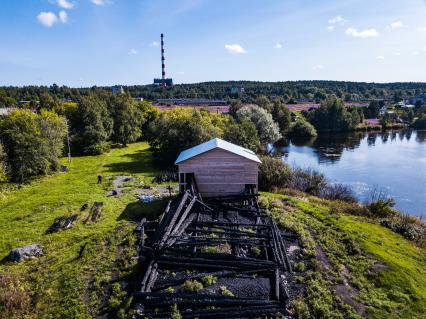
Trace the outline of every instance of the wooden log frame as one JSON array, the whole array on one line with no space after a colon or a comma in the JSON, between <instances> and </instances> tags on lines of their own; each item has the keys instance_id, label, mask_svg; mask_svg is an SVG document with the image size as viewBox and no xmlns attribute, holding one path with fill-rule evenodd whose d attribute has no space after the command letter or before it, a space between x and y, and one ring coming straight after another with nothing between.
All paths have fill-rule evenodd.
<instances>
[{"instance_id":1,"label":"wooden log frame","mask_svg":"<svg viewBox=\"0 0 426 319\"><path fill-rule=\"evenodd\" d=\"M143 219L137 229L141 247L140 252L148 257L148 261L139 292L133 296L143 304L144 315L155 318L170 318L170 305L176 304L191 309L180 311L183 318L249 318L275 314L279 312L285 313L285 302L289 297L283 272L291 272L291 267L283 239L293 235L282 234L274 220L260 210L257 200L257 194L248 194L227 196L211 199L205 202L198 195L196 182L194 180L193 187L185 192L177 199L169 203L147 245L151 244L152 248L146 247L145 237L146 225L155 225ZM245 278L252 278L255 274L269 279L271 284L270 298L265 300L256 298L231 298L219 295L205 295L197 293L181 293L173 294L160 292L166 288L183 284L187 280L199 280L208 274L216 277ZM233 254L202 252L201 247L230 243ZM179 271L198 270L196 274L190 272L178 278L159 279L159 269L167 269ZM263 249L263 254L258 258L246 257L247 252L253 244ZM207 221L202 216L220 213L229 214L226 218L229 222L215 220ZM208 234L219 235L214 238ZM240 216L246 218L243 223ZM247 232L244 228L253 229ZM253 222L247 222L247 218Z\"/></svg>"}]
</instances>

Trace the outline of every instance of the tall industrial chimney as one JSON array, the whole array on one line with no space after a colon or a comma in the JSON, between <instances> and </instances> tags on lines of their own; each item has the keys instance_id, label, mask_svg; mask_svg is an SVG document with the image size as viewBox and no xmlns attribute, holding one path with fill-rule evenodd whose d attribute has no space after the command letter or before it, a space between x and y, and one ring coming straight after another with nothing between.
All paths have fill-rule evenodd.
<instances>
[{"instance_id":1,"label":"tall industrial chimney","mask_svg":"<svg viewBox=\"0 0 426 319\"><path fill-rule=\"evenodd\" d=\"M161 52L162 70L162 80L161 84L164 88L166 86L165 75L165 65L164 48L164 36L162 32L161 34Z\"/></svg>"}]
</instances>

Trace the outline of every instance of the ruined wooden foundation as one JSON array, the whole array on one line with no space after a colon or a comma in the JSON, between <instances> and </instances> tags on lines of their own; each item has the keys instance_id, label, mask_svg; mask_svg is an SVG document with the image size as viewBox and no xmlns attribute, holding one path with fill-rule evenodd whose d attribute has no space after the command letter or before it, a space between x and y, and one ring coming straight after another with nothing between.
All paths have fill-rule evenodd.
<instances>
[{"instance_id":1,"label":"ruined wooden foundation","mask_svg":"<svg viewBox=\"0 0 426 319\"><path fill-rule=\"evenodd\" d=\"M140 291L134 294L137 312L141 318L171 318L171 306L177 306L183 318L252 318L269 316L277 314L287 314L286 308L288 296L286 279L292 271L284 240L288 234L283 235L274 220L261 211L257 202L257 194L244 194L211 198L203 200L198 193L196 184L195 184L170 203L157 223L142 220L138 228L140 239L140 253L144 268ZM182 285L187 281L202 281L206 275L214 276L217 282L205 287L199 292L186 291ZM219 290L225 285L234 295L222 295Z\"/></svg>"}]
</instances>

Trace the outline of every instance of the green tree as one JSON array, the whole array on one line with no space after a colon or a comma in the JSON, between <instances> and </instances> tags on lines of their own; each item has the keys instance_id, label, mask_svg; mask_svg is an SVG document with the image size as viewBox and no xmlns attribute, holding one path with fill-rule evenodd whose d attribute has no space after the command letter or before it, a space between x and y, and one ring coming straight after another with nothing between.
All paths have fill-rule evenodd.
<instances>
[{"instance_id":1,"label":"green tree","mask_svg":"<svg viewBox=\"0 0 426 319\"><path fill-rule=\"evenodd\" d=\"M141 137L142 131L142 125L145 121L140 110L127 95L123 94L120 94L113 96L110 102L110 108L114 121L113 129L113 133L112 137L113 141L123 144L125 146L129 143L134 142Z\"/></svg>"},{"instance_id":2,"label":"green tree","mask_svg":"<svg viewBox=\"0 0 426 319\"><path fill-rule=\"evenodd\" d=\"M274 142L281 138L278 125L273 119L271 114L264 109L256 105L247 105L238 110L236 115L238 120L248 120L253 122L258 132L260 140L263 143Z\"/></svg>"},{"instance_id":3,"label":"green tree","mask_svg":"<svg viewBox=\"0 0 426 319\"><path fill-rule=\"evenodd\" d=\"M223 134L222 130L214 125L212 120L213 116L207 112L202 112L185 108L176 108L161 113L158 119L150 123L147 138L154 155L159 163L169 166L173 164L180 152L184 150L209 140L215 137L219 137Z\"/></svg>"},{"instance_id":4,"label":"green tree","mask_svg":"<svg viewBox=\"0 0 426 319\"><path fill-rule=\"evenodd\" d=\"M355 128L355 123L359 124L359 115L350 113L344 105L342 100L335 97L330 97L321 103L320 107L308 113L308 119L311 124L313 124L317 131L334 132L338 132L351 130ZM352 115L356 117L355 119L352 119Z\"/></svg>"},{"instance_id":5,"label":"green tree","mask_svg":"<svg viewBox=\"0 0 426 319\"><path fill-rule=\"evenodd\" d=\"M7 152L11 175L12 180L19 182L25 181L32 177L47 174L59 168L59 158L62 154L66 132L66 126L65 119L52 112L42 110L40 114L33 113L27 110L16 110L0 119L0 138L3 142Z\"/></svg>"},{"instance_id":6,"label":"green tree","mask_svg":"<svg viewBox=\"0 0 426 319\"><path fill-rule=\"evenodd\" d=\"M77 151L87 155L94 155L103 153L108 147L107 141L112 133L113 121L108 110L105 102L93 95L87 97L83 97L76 111L70 108L69 113L71 120L73 134L72 135L72 145Z\"/></svg>"},{"instance_id":7,"label":"green tree","mask_svg":"<svg viewBox=\"0 0 426 319\"><path fill-rule=\"evenodd\" d=\"M281 134L283 135L290 129L291 121L291 113L287 106L282 103L278 101L275 101L273 105L272 112L272 116L274 120L278 125L280 129Z\"/></svg>"},{"instance_id":8,"label":"green tree","mask_svg":"<svg viewBox=\"0 0 426 319\"><path fill-rule=\"evenodd\" d=\"M315 127L305 120L303 119L298 119L297 121L293 123L290 130L289 135L296 137L313 137L317 136L317 131L316 133Z\"/></svg>"},{"instance_id":9,"label":"green tree","mask_svg":"<svg viewBox=\"0 0 426 319\"><path fill-rule=\"evenodd\" d=\"M266 96L262 95L256 97L254 101L254 105L255 104L269 112L271 112L272 108L272 105L270 101Z\"/></svg>"},{"instance_id":10,"label":"green tree","mask_svg":"<svg viewBox=\"0 0 426 319\"><path fill-rule=\"evenodd\" d=\"M142 122L141 128L142 132L142 136L146 136L145 135L148 130L149 124L157 119L160 115L160 111L158 107L154 107L150 102L143 100L145 101L140 101L136 103L136 107L138 108L141 113L141 117L144 119Z\"/></svg>"},{"instance_id":11,"label":"green tree","mask_svg":"<svg viewBox=\"0 0 426 319\"><path fill-rule=\"evenodd\" d=\"M240 120L242 121L238 122L237 121L227 125L224 132L223 138L227 141L251 150L256 151L260 148L260 142L256 128L256 127L251 121L245 120Z\"/></svg>"}]
</instances>

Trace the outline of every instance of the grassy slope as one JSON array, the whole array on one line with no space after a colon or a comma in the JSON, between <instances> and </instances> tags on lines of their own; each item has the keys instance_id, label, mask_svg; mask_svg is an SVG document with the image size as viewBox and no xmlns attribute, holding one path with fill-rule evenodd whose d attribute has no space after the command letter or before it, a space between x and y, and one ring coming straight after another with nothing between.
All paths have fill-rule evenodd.
<instances>
[{"instance_id":1,"label":"grassy slope","mask_svg":"<svg viewBox=\"0 0 426 319\"><path fill-rule=\"evenodd\" d=\"M325 253L330 264L329 268L318 265L318 261L313 262L307 258L308 270L305 274L305 281L308 286L308 297L303 303L308 304L310 310L305 312L314 317L325 318L340 318L337 312L345 314L345 318L351 317L356 318L357 314L329 292L336 285L341 284L343 277L348 280L354 300L365 305L366 312L373 318L425 318L426 300L426 250L417 247L401 236L367 219L335 212L331 209L332 203L312 198L298 198L281 195L265 193L264 200L272 215L283 225L301 234L303 246L309 255L318 256L316 248L320 246ZM304 305L300 307L303 313Z\"/></svg>"},{"instance_id":2,"label":"grassy slope","mask_svg":"<svg viewBox=\"0 0 426 319\"><path fill-rule=\"evenodd\" d=\"M119 197L106 197L106 191L110 185L97 185L97 174L110 175L124 174L137 176L149 183L155 172L152 165L147 143L136 143L124 149L117 149L100 156L73 158L69 172L56 174L25 186L7 195L0 203L0 259L4 258L12 248L33 243L41 243L45 248L46 256L19 264L14 265L9 263L0 264L0 270L18 274L23 285L27 287L37 301L37 309L34 315L38 317L67 318L89 317L96 312L104 289L112 278L116 276L113 272L118 252L117 248L123 240L131 240L134 227L132 220L136 213L156 213L160 208L137 203L130 193ZM44 233L56 217L73 213L81 214L80 220L73 229L53 234ZM95 201L104 201L104 212L99 222L84 225L81 220L87 212L79 213L80 207L85 203L91 204ZM85 244L84 255L78 259L80 251ZM89 308L84 304L91 304Z\"/></svg>"},{"instance_id":3,"label":"grassy slope","mask_svg":"<svg viewBox=\"0 0 426 319\"><path fill-rule=\"evenodd\" d=\"M161 210L164 203L146 205L136 202L129 192L118 198L104 195L111 185L97 185L97 175L136 175L147 183L155 173L147 144L137 143L123 149L116 149L102 156L74 158L69 172L56 174L11 192L0 200L0 259L4 258L12 248L32 243L39 243L45 246L46 256L18 264L0 263L0 271L16 274L20 280L20 285L30 292L36 306L27 317L48 318L89 318L106 310L99 307L105 303L111 282L124 278L133 270L134 264L130 257L135 253L133 232L136 218L143 215L154 216ZM307 297L297 303L297 309L308 318L357 318L357 313L332 294L333 285L341 283L343 264L348 271L347 278L356 293L353 299L366 305L366 311L374 318L422 318L426 303L426 256L425 251L415 247L412 243L384 228L361 218L330 212L330 203L313 198L302 198L265 193L263 198L269 211L281 224L299 233L307 256L307 268L302 279L308 286ZM78 213L82 204L103 201L105 205L103 216L96 224L90 223L83 225L80 220L73 229L46 236L45 232L56 217L67 214ZM321 247L329 260L330 268L324 270L315 259L316 247ZM386 264L384 271L373 271L375 265ZM81 259L78 254L85 245Z\"/></svg>"}]
</instances>

